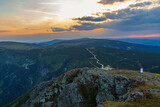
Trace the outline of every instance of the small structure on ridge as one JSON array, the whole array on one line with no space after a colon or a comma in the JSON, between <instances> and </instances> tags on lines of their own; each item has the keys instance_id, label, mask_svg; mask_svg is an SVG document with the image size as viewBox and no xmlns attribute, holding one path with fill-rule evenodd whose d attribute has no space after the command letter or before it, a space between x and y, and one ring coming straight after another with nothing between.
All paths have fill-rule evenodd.
<instances>
[{"instance_id":1,"label":"small structure on ridge","mask_svg":"<svg viewBox=\"0 0 160 107\"><path fill-rule=\"evenodd\" d=\"M143 68L140 68L140 73L143 73Z\"/></svg>"}]
</instances>

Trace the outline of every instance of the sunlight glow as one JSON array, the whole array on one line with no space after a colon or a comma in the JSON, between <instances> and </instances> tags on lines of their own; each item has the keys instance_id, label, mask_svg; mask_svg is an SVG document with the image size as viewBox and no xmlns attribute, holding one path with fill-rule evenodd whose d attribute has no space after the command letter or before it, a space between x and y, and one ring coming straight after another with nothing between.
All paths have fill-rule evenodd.
<instances>
[{"instance_id":1,"label":"sunlight glow","mask_svg":"<svg viewBox=\"0 0 160 107\"><path fill-rule=\"evenodd\" d=\"M90 14L90 17L92 13L100 12L102 8L103 7L99 4L96 3L100 0L79 0L81 1L77 0L66 0L68 1L64 1L64 2L60 7L60 11L58 15L61 19L70 18L81 17L85 16L89 16Z\"/></svg>"},{"instance_id":2,"label":"sunlight glow","mask_svg":"<svg viewBox=\"0 0 160 107\"><path fill-rule=\"evenodd\" d=\"M59 7L59 11L56 15L62 20L69 18L81 17L86 16L92 16L98 12L105 12L110 11L108 12L115 11L121 9L123 9L127 7L131 4L135 3L135 0L131 1L129 1L121 3L115 3L112 5L104 5L97 3L101 0L80 0L82 1L76 0L61 0L64 2L51 3L53 2L46 2L46 3L44 2L39 4L46 5L52 6L51 5L54 7L56 5L60 6ZM50 14L52 13L47 13Z\"/></svg>"},{"instance_id":3,"label":"sunlight glow","mask_svg":"<svg viewBox=\"0 0 160 107\"><path fill-rule=\"evenodd\" d=\"M105 13L108 12L112 14L117 13L117 16L120 10L125 9L129 9L129 11L141 9L148 10L156 7L160 7L160 5L159 0L151 0L153 1L147 0L125 0L122 2L116 2L112 4L104 4L97 3L101 0L33 0L35 1L29 0L25 0L20 2L19 0L15 0L14 5L15 6L10 8L15 10L11 12L5 11L5 8L3 9L4 11L0 11L1 12L0 23L0 31L1 29L0 35L11 34L15 35L16 34L25 34L44 33L53 33L53 31L47 30L52 27L57 28L68 29L75 25L81 25L81 22L85 23L100 24L107 23L111 23L112 21L116 21L119 19L112 19L106 18ZM104 16L104 20L100 21L92 20L72 20L74 19L83 17L87 17L88 16L92 16L96 19L95 17L103 18ZM138 6L134 6L139 3L143 3L145 2L151 2L151 4L150 5ZM97 31L103 31L103 29L99 28L98 28L94 30ZM67 32L71 32L69 29ZM129 5L134 5L132 7ZM9 31L7 32L2 32L4 31Z\"/></svg>"}]
</instances>

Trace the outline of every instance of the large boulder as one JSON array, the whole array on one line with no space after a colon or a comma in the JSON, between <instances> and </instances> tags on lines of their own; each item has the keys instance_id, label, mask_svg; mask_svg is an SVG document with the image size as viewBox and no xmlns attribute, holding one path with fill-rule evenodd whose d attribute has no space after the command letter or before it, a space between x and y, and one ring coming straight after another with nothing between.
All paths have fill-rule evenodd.
<instances>
[{"instance_id":1,"label":"large boulder","mask_svg":"<svg viewBox=\"0 0 160 107\"><path fill-rule=\"evenodd\" d=\"M133 93L128 96L123 96L126 95L132 89L136 87L140 82L121 75L109 74L107 74L107 71L98 69L76 69L66 73L60 77L57 80L53 80L42 84L31 92L31 93L28 100L21 106L25 107L30 106L30 107L39 105L37 106L47 107L51 105L57 107L55 106L62 107L73 107L71 106L78 107L82 107L80 106L87 107L94 107L101 104L106 101L113 101L117 100L132 101L132 96L134 100L136 98L142 93Z\"/></svg>"},{"instance_id":2,"label":"large boulder","mask_svg":"<svg viewBox=\"0 0 160 107\"><path fill-rule=\"evenodd\" d=\"M73 83L65 85L64 89L62 90L58 97L58 107L74 107L72 106L76 107L79 107L80 103L83 102L83 98L79 91L77 87L77 84Z\"/></svg>"},{"instance_id":3,"label":"large boulder","mask_svg":"<svg viewBox=\"0 0 160 107\"><path fill-rule=\"evenodd\" d=\"M127 102L136 101L134 100L138 99L142 98L144 94L142 93L144 92L132 92L132 93L121 96L120 97L120 101L123 102Z\"/></svg>"}]
</instances>

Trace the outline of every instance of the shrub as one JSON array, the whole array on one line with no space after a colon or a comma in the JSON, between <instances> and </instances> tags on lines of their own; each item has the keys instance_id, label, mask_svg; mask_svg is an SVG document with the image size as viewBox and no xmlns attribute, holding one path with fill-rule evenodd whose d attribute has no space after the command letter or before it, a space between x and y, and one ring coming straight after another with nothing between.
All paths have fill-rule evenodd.
<instances>
[{"instance_id":1,"label":"shrub","mask_svg":"<svg viewBox=\"0 0 160 107\"><path fill-rule=\"evenodd\" d=\"M97 105L96 100L96 96L98 92L98 87L94 86L94 84L88 84L86 85L80 84L79 83L78 88L80 92L83 97L84 101L82 105L84 106L82 107L96 107Z\"/></svg>"},{"instance_id":2,"label":"shrub","mask_svg":"<svg viewBox=\"0 0 160 107\"><path fill-rule=\"evenodd\" d=\"M150 92L146 92L143 97L147 99L152 99L153 97L153 96Z\"/></svg>"}]
</instances>

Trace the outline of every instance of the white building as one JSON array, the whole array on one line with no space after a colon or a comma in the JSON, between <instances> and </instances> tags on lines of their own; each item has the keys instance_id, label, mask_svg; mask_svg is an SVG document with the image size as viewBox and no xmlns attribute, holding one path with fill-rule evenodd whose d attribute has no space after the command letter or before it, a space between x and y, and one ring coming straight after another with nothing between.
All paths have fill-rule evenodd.
<instances>
[{"instance_id":1,"label":"white building","mask_svg":"<svg viewBox=\"0 0 160 107\"><path fill-rule=\"evenodd\" d=\"M108 70L112 70L113 68L109 65L108 65L104 68L102 69Z\"/></svg>"},{"instance_id":2,"label":"white building","mask_svg":"<svg viewBox=\"0 0 160 107\"><path fill-rule=\"evenodd\" d=\"M143 73L143 68L140 68L140 73Z\"/></svg>"}]
</instances>

